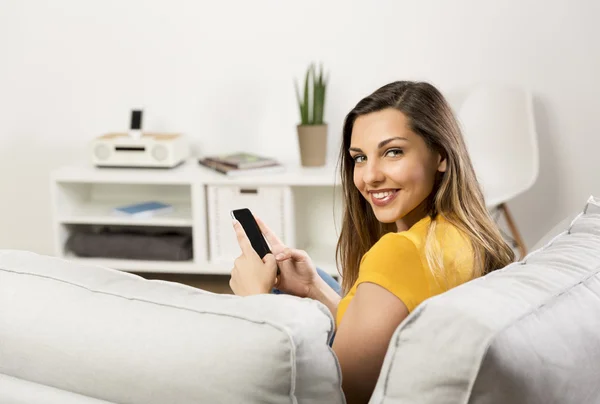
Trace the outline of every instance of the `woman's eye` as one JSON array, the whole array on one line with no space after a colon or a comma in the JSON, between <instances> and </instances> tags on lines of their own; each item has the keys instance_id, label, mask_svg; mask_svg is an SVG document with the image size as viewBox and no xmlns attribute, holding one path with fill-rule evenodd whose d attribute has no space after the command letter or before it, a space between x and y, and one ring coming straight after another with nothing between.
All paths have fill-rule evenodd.
<instances>
[{"instance_id":1,"label":"woman's eye","mask_svg":"<svg viewBox=\"0 0 600 404\"><path fill-rule=\"evenodd\" d=\"M365 156L361 155L357 155L353 157L354 162L356 163L360 163L364 162Z\"/></svg>"},{"instance_id":2,"label":"woman's eye","mask_svg":"<svg viewBox=\"0 0 600 404\"><path fill-rule=\"evenodd\" d=\"M396 157L403 154L403 150L401 149L391 149L387 151L385 155L388 156L392 157Z\"/></svg>"}]
</instances>

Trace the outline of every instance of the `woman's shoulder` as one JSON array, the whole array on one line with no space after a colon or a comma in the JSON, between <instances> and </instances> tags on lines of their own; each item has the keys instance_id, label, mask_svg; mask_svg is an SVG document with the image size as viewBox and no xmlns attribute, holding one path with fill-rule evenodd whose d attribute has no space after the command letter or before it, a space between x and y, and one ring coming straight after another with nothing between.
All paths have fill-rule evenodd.
<instances>
[{"instance_id":1,"label":"woman's shoulder","mask_svg":"<svg viewBox=\"0 0 600 404\"><path fill-rule=\"evenodd\" d=\"M398 252L401 250L418 250L421 245L421 241L426 235L428 226L431 220L428 216L415 223L409 230L398 232L389 232L382 236L369 250L366 254L376 254L394 252Z\"/></svg>"},{"instance_id":2,"label":"woman's shoulder","mask_svg":"<svg viewBox=\"0 0 600 404\"><path fill-rule=\"evenodd\" d=\"M404 232L385 234L364 256L360 266L358 279L356 284L370 282L383 287L399 298L407 307L410 311L428 295L429 285L428 276L422 264L422 255L413 242Z\"/></svg>"},{"instance_id":3,"label":"woman's shoulder","mask_svg":"<svg viewBox=\"0 0 600 404\"><path fill-rule=\"evenodd\" d=\"M447 249L465 250L466 251L471 249L471 243L467 235L454 224L443 216L439 215L436 221L435 235L439 244Z\"/></svg>"},{"instance_id":4,"label":"woman's shoulder","mask_svg":"<svg viewBox=\"0 0 600 404\"><path fill-rule=\"evenodd\" d=\"M382 257L389 257L404 256L409 253L417 253L418 249L412 238L407 232L390 232L381 237L367 252L363 258L364 261L367 257L371 260Z\"/></svg>"},{"instance_id":5,"label":"woman's shoulder","mask_svg":"<svg viewBox=\"0 0 600 404\"><path fill-rule=\"evenodd\" d=\"M390 232L381 237L368 251L364 256L377 256L381 254L392 255L423 252L431 223L435 224L434 230L437 243L446 250L459 250L469 248L470 244L467 237L462 233L458 227L441 215L437 215L434 219L427 217L414 224L410 229L400 232Z\"/></svg>"},{"instance_id":6,"label":"woman's shoulder","mask_svg":"<svg viewBox=\"0 0 600 404\"><path fill-rule=\"evenodd\" d=\"M469 246L468 240L458 227L441 214L439 214L433 219L427 217L418 222L406 231L398 233L411 240L418 250L422 250L425 246L426 241L431 225L434 224L433 230L435 234L435 238L440 246L462 248Z\"/></svg>"}]
</instances>

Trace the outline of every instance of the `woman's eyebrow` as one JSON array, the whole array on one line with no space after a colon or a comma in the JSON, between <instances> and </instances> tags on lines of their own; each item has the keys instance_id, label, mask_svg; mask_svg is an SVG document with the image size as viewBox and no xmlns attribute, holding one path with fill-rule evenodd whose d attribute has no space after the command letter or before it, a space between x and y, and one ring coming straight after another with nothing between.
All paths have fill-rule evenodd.
<instances>
[{"instance_id":1,"label":"woman's eyebrow","mask_svg":"<svg viewBox=\"0 0 600 404\"><path fill-rule=\"evenodd\" d=\"M403 137L394 137L382 141L378 144L378 148L382 148L383 147L389 143L395 140L401 140L408 141L408 139ZM351 147L350 146L349 151L360 152L362 152L363 151L359 148L355 147Z\"/></svg>"},{"instance_id":2,"label":"woman's eyebrow","mask_svg":"<svg viewBox=\"0 0 600 404\"><path fill-rule=\"evenodd\" d=\"M403 137L394 137L382 141L378 144L378 148L382 148L383 147L389 143L395 140L401 140L408 141L408 139Z\"/></svg>"}]
</instances>

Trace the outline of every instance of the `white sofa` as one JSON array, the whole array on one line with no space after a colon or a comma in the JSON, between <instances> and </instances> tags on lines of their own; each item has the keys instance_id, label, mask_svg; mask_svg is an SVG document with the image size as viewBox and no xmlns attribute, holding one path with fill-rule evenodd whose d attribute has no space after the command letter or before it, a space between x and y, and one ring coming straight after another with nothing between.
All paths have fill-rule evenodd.
<instances>
[{"instance_id":1,"label":"white sofa","mask_svg":"<svg viewBox=\"0 0 600 404\"><path fill-rule=\"evenodd\" d=\"M343 403L339 365L327 343L333 330L333 318L319 302L282 295L269 295L244 298L214 294L178 284L146 279L110 269L77 264L28 252L0 250L0 403L144 403ZM547 244L520 262L425 301L399 326L392 339L371 403L479 403L600 403L600 205L591 198L582 213Z\"/></svg>"}]
</instances>

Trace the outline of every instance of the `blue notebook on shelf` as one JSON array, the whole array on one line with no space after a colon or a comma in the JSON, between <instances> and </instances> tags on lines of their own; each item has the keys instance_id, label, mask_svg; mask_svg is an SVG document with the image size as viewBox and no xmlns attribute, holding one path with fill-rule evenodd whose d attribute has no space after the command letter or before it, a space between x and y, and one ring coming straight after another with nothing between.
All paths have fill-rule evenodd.
<instances>
[{"instance_id":1,"label":"blue notebook on shelf","mask_svg":"<svg viewBox=\"0 0 600 404\"><path fill-rule=\"evenodd\" d=\"M149 201L128 205L120 206L115 208L114 211L116 214L121 215L135 217L151 217L155 215L167 213L174 211L172 205L160 202L154 201Z\"/></svg>"}]
</instances>

